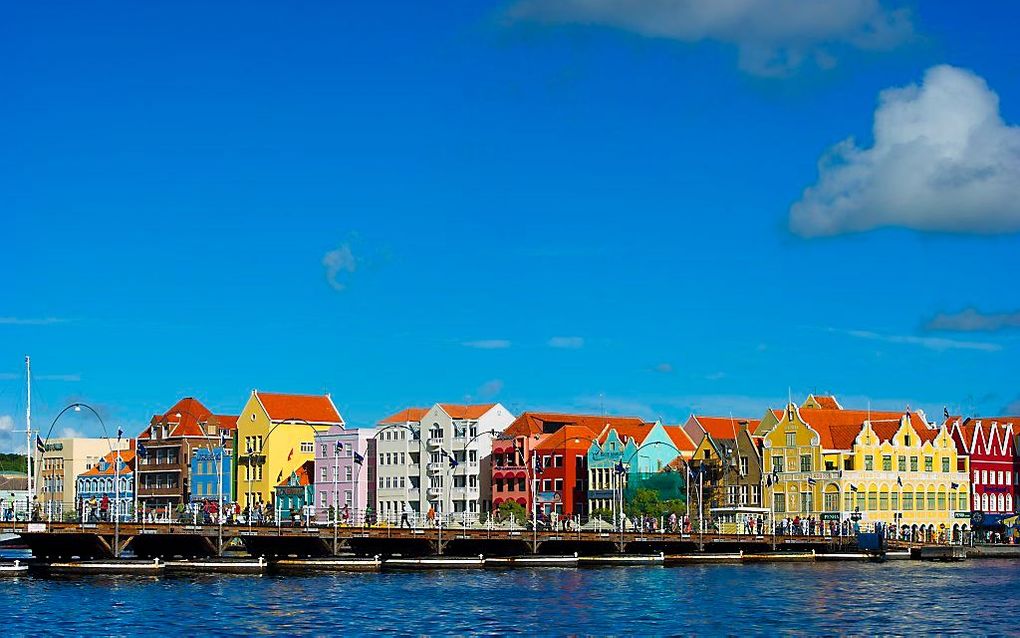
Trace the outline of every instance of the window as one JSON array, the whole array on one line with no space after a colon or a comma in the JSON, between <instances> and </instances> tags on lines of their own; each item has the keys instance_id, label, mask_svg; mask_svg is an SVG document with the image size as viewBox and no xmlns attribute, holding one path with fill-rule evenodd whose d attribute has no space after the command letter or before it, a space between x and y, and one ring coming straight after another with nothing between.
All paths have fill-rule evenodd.
<instances>
[{"instance_id":1,"label":"window","mask_svg":"<svg viewBox=\"0 0 1020 638\"><path fill-rule=\"evenodd\" d=\"M933 492L928 492L926 500L927 502L927 509L933 512L936 508L936 494Z\"/></svg>"},{"instance_id":2,"label":"window","mask_svg":"<svg viewBox=\"0 0 1020 638\"><path fill-rule=\"evenodd\" d=\"M910 456L910 472L918 472L918 456Z\"/></svg>"},{"instance_id":3,"label":"window","mask_svg":"<svg viewBox=\"0 0 1020 638\"><path fill-rule=\"evenodd\" d=\"M740 474L745 477L749 472L749 466L748 457L744 456L739 456L739 462Z\"/></svg>"},{"instance_id":4,"label":"window","mask_svg":"<svg viewBox=\"0 0 1020 638\"><path fill-rule=\"evenodd\" d=\"M874 471L874 459L873 455L865 455L864 460L864 469L867 471Z\"/></svg>"},{"instance_id":5,"label":"window","mask_svg":"<svg viewBox=\"0 0 1020 638\"><path fill-rule=\"evenodd\" d=\"M348 466L345 466L345 480L348 481L352 480L352 468L350 465L346 465Z\"/></svg>"},{"instance_id":6,"label":"window","mask_svg":"<svg viewBox=\"0 0 1020 638\"><path fill-rule=\"evenodd\" d=\"M877 493L873 491L868 493L867 500L867 506L869 511L877 511Z\"/></svg>"},{"instance_id":7,"label":"window","mask_svg":"<svg viewBox=\"0 0 1020 638\"><path fill-rule=\"evenodd\" d=\"M925 456L924 461L924 472L933 472L933 457L929 456Z\"/></svg>"},{"instance_id":8,"label":"window","mask_svg":"<svg viewBox=\"0 0 1020 638\"><path fill-rule=\"evenodd\" d=\"M813 511L813 494L810 492L801 493L801 511L806 513Z\"/></svg>"},{"instance_id":9,"label":"window","mask_svg":"<svg viewBox=\"0 0 1020 638\"><path fill-rule=\"evenodd\" d=\"M980 471L976 470L974 470L973 484L975 485L979 485L980 483Z\"/></svg>"},{"instance_id":10,"label":"window","mask_svg":"<svg viewBox=\"0 0 1020 638\"><path fill-rule=\"evenodd\" d=\"M774 502L773 506L774 512L779 513L785 513L786 509L786 501L785 494L778 492L774 494Z\"/></svg>"},{"instance_id":11,"label":"window","mask_svg":"<svg viewBox=\"0 0 1020 638\"><path fill-rule=\"evenodd\" d=\"M894 511L899 510L899 502L900 500L898 491L891 494L891 506Z\"/></svg>"},{"instance_id":12,"label":"window","mask_svg":"<svg viewBox=\"0 0 1020 638\"><path fill-rule=\"evenodd\" d=\"M938 510L946 510L946 505L947 505L945 493L938 493Z\"/></svg>"},{"instance_id":13,"label":"window","mask_svg":"<svg viewBox=\"0 0 1020 638\"><path fill-rule=\"evenodd\" d=\"M796 432L786 432L786 447L796 447Z\"/></svg>"},{"instance_id":14,"label":"window","mask_svg":"<svg viewBox=\"0 0 1020 638\"><path fill-rule=\"evenodd\" d=\"M824 495L824 507L825 511L830 512L839 511L839 496L838 492L829 492Z\"/></svg>"},{"instance_id":15,"label":"window","mask_svg":"<svg viewBox=\"0 0 1020 638\"><path fill-rule=\"evenodd\" d=\"M884 472L888 472L892 471L892 455L883 455L882 460L882 469Z\"/></svg>"},{"instance_id":16,"label":"window","mask_svg":"<svg viewBox=\"0 0 1020 638\"><path fill-rule=\"evenodd\" d=\"M784 456L772 456L772 468L773 472L777 473L781 473L785 471L784 466Z\"/></svg>"},{"instance_id":17,"label":"window","mask_svg":"<svg viewBox=\"0 0 1020 638\"><path fill-rule=\"evenodd\" d=\"M959 493L959 502L958 509L964 511L968 509L968 495L965 493Z\"/></svg>"},{"instance_id":18,"label":"window","mask_svg":"<svg viewBox=\"0 0 1020 638\"><path fill-rule=\"evenodd\" d=\"M321 448L321 452L320 456L322 457L326 457L327 455L327 445L322 443Z\"/></svg>"},{"instance_id":19,"label":"window","mask_svg":"<svg viewBox=\"0 0 1020 638\"><path fill-rule=\"evenodd\" d=\"M950 470L950 457L943 457L941 460L942 472L947 474Z\"/></svg>"},{"instance_id":20,"label":"window","mask_svg":"<svg viewBox=\"0 0 1020 638\"><path fill-rule=\"evenodd\" d=\"M907 467L906 464L906 456L898 456L898 471L902 472L906 472Z\"/></svg>"},{"instance_id":21,"label":"window","mask_svg":"<svg viewBox=\"0 0 1020 638\"><path fill-rule=\"evenodd\" d=\"M924 500L924 492L917 492L915 496L915 506L918 511L922 511L925 509Z\"/></svg>"},{"instance_id":22,"label":"window","mask_svg":"<svg viewBox=\"0 0 1020 638\"><path fill-rule=\"evenodd\" d=\"M554 491L562 491L563 489L563 479L559 478L555 478L557 479L554 479L554 483L553 487Z\"/></svg>"},{"instance_id":23,"label":"window","mask_svg":"<svg viewBox=\"0 0 1020 638\"><path fill-rule=\"evenodd\" d=\"M812 467L811 456L810 454L800 455L800 472L812 472Z\"/></svg>"},{"instance_id":24,"label":"window","mask_svg":"<svg viewBox=\"0 0 1020 638\"><path fill-rule=\"evenodd\" d=\"M324 482L327 480L327 469L324 465L321 469L320 475L320 480Z\"/></svg>"},{"instance_id":25,"label":"window","mask_svg":"<svg viewBox=\"0 0 1020 638\"><path fill-rule=\"evenodd\" d=\"M884 492L879 495L879 509L886 512L889 508L889 494Z\"/></svg>"}]
</instances>

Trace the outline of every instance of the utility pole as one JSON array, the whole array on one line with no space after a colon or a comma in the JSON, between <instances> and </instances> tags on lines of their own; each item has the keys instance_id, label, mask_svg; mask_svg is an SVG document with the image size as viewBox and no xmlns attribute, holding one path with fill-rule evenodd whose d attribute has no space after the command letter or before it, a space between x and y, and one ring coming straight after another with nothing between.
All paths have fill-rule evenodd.
<instances>
[{"instance_id":1,"label":"utility pole","mask_svg":"<svg viewBox=\"0 0 1020 638\"><path fill-rule=\"evenodd\" d=\"M25 359L27 392L26 411L26 473L27 477L26 512L26 520L31 520L31 500L34 494L33 477L33 455L31 441L31 380L30 357L26 355Z\"/></svg>"}]
</instances>

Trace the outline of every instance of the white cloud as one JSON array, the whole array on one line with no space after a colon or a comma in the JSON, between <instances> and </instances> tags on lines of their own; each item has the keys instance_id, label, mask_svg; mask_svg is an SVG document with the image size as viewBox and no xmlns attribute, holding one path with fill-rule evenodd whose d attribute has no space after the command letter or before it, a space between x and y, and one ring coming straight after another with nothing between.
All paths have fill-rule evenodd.
<instances>
[{"instance_id":1,"label":"white cloud","mask_svg":"<svg viewBox=\"0 0 1020 638\"><path fill-rule=\"evenodd\" d=\"M547 345L553 348L568 349L578 349L584 347L584 340L582 337L572 336L559 336L557 337L553 337L548 340Z\"/></svg>"},{"instance_id":2,"label":"white cloud","mask_svg":"<svg viewBox=\"0 0 1020 638\"><path fill-rule=\"evenodd\" d=\"M60 430L59 438L77 438L86 436L82 431L77 429L73 427L65 427ZM115 431L110 435L115 437Z\"/></svg>"},{"instance_id":3,"label":"white cloud","mask_svg":"<svg viewBox=\"0 0 1020 638\"><path fill-rule=\"evenodd\" d=\"M1011 328L1020 328L1020 312L992 314L983 314L972 307L955 314L939 314L926 324L925 328L929 330L967 332L988 332Z\"/></svg>"},{"instance_id":4,"label":"white cloud","mask_svg":"<svg viewBox=\"0 0 1020 638\"><path fill-rule=\"evenodd\" d=\"M528 20L553 24L570 23L618 28L647 37L672 39L687 42L714 41L733 45L738 49L740 67L747 72L759 75L783 75L809 61L823 68L833 66L837 49L853 48L869 50L890 48L908 39L912 32L910 17L906 10L890 10L877 0L676 0L519 0L507 13L512 20Z\"/></svg>"},{"instance_id":5,"label":"white cloud","mask_svg":"<svg viewBox=\"0 0 1020 638\"><path fill-rule=\"evenodd\" d=\"M1000 116L998 96L975 73L949 66L937 66L927 70L922 84L882 91L874 118L872 148L860 148L851 137L833 147L819 164L819 182L805 190L802 197L790 210L790 229L806 238L896 226L934 232L1000 233L1020 231L1020 127L1006 125Z\"/></svg>"},{"instance_id":6,"label":"white cloud","mask_svg":"<svg viewBox=\"0 0 1020 638\"><path fill-rule=\"evenodd\" d=\"M19 432L15 430L15 421L13 417L9 415L0 415L0 451L11 453L11 452L24 454L25 449L24 434L24 428Z\"/></svg>"},{"instance_id":7,"label":"white cloud","mask_svg":"<svg viewBox=\"0 0 1020 638\"><path fill-rule=\"evenodd\" d=\"M482 384L476 392L477 396L484 399L491 399L500 393L504 386L504 382L500 379L492 379Z\"/></svg>"},{"instance_id":8,"label":"white cloud","mask_svg":"<svg viewBox=\"0 0 1020 638\"><path fill-rule=\"evenodd\" d=\"M344 275L354 273L357 267L357 260L352 251L349 243L343 243L337 248L326 253L321 261L325 271L326 280L333 289L339 291L346 290L347 284Z\"/></svg>"},{"instance_id":9,"label":"white cloud","mask_svg":"<svg viewBox=\"0 0 1020 638\"><path fill-rule=\"evenodd\" d=\"M0 317L0 325L29 325L34 326L58 324L67 322L67 319L56 318L52 317L39 318L7 317Z\"/></svg>"},{"instance_id":10,"label":"white cloud","mask_svg":"<svg viewBox=\"0 0 1020 638\"><path fill-rule=\"evenodd\" d=\"M479 340L463 342L463 346L476 349L490 350L495 349L505 349L511 347L511 343L509 340L501 339L487 339L483 340Z\"/></svg>"},{"instance_id":11,"label":"white cloud","mask_svg":"<svg viewBox=\"0 0 1020 638\"><path fill-rule=\"evenodd\" d=\"M834 330L858 338L879 341L896 344L916 345L935 351L943 351L957 349L993 352L1001 350L1001 346L993 343L972 341L966 341L935 337L921 337L909 335L886 335L864 330Z\"/></svg>"}]
</instances>

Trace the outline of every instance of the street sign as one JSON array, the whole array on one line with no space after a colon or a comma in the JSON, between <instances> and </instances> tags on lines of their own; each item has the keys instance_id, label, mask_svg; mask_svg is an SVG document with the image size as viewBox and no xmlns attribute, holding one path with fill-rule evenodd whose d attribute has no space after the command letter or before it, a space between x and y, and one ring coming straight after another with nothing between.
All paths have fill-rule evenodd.
<instances>
[{"instance_id":1,"label":"street sign","mask_svg":"<svg viewBox=\"0 0 1020 638\"><path fill-rule=\"evenodd\" d=\"M840 521L840 513L836 512L824 512L820 514L820 519L824 521Z\"/></svg>"},{"instance_id":2,"label":"street sign","mask_svg":"<svg viewBox=\"0 0 1020 638\"><path fill-rule=\"evenodd\" d=\"M967 511L958 511L954 513L954 518L968 519L971 518L971 512Z\"/></svg>"}]
</instances>

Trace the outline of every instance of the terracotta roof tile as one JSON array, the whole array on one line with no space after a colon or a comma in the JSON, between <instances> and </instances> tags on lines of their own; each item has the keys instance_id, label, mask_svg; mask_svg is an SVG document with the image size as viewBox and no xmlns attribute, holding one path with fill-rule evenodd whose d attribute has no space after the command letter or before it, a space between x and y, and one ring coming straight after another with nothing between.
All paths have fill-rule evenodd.
<instances>
[{"instance_id":1,"label":"terracotta roof tile","mask_svg":"<svg viewBox=\"0 0 1020 638\"><path fill-rule=\"evenodd\" d=\"M420 422L421 418L428 412L429 408L411 407L404 409L389 416L378 422L381 425L397 423Z\"/></svg>"},{"instance_id":2,"label":"terracotta roof tile","mask_svg":"<svg viewBox=\"0 0 1020 638\"><path fill-rule=\"evenodd\" d=\"M663 426L676 448L684 452L693 452L697 447L682 426L677 425L675 426Z\"/></svg>"},{"instance_id":3,"label":"terracotta roof tile","mask_svg":"<svg viewBox=\"0 0 1020 638\"><path fill-rule=\"evenodd\" d=\"M490 404L467 405L447 404L438 404L451 418L459 420L464 419L479 419L497 404L490 403Z\"/></svg>"},{"instance_id":4,"label":"terracotta roof tile","mask_svg":"<svg viewBox=\"0 0 1020 638\"><path fill-rule=\"evenodd\" d=\"M754 432L760 423L760 419L721 417L694 415L694 417L701 426L703 430L715 439L728 438L732 439L735 433L740 431L742 421L747 423L749 432Z\"/></svg>"},{"instance_id":5,"label":"terracotta roof tile","mask_svg":"<svg viewBox=\"0 0 1020 638\"><path fill-rule=\"evenodd\" d=\"M79 476L115 476L117 472L114 465L117 457L117 452L114 450L103 456L102 460L107 462L108 465L105 471L101 471L99 463L94 464L94 466ZM121 461L126 465L128 471L133 471L134 467L135 451L132 449L120 450Z\"/></svg>"},{"instance_id":6,"label":"terracotta roof tile","mask_svg":"<svg viewBox=\"0 0 1020 638\"><path fill-rule=\"evenodd\" d=\"M300 419L313 423L328 423L342 424L343 420L334 405L329 395L307 395L268 393L259 391L255 393L271 419L275 421L284 421L290 419Z\"/></svg>"},{"instance_id":7,"label":"terracotta roof tile","mask_svg":"<svg viewBox=\"0 0 1020 638\"><path fill-rule=\"evenodd\" d=\"M293 473L297 476L299 486L314 485L314 460L307 460L302 465L295 469ZM285 487L289 485L290 476L288 474L279 485L281 487Z\"/></svg>"},{"instance_id":8,"label":"terracotta roof tile","mask_svg":"<svg viewBox=\"0 0 1020 638\"><path fill-rule=\"evenodd\" d=\"M567 425L579 425L585 427L599 435L607 426L614 427L640 426L646 424L643 420L635 417L603 416L575 414L535 412L524 412L502 432L504 436L531 436L539 434L553 432Z\"/></svg>"},{"instance_id":9,"label":"terracotta roof tile","mask_svg":"<svg viewBox=\"0 0 1020 638\"><path fill-rule=\"evenodd\" d=\"M586 452L598 433L583 425L565 425L556 432L545 437L534 446L534 450L553 451L557 450Z\"/></svg>"}]
</instances>

